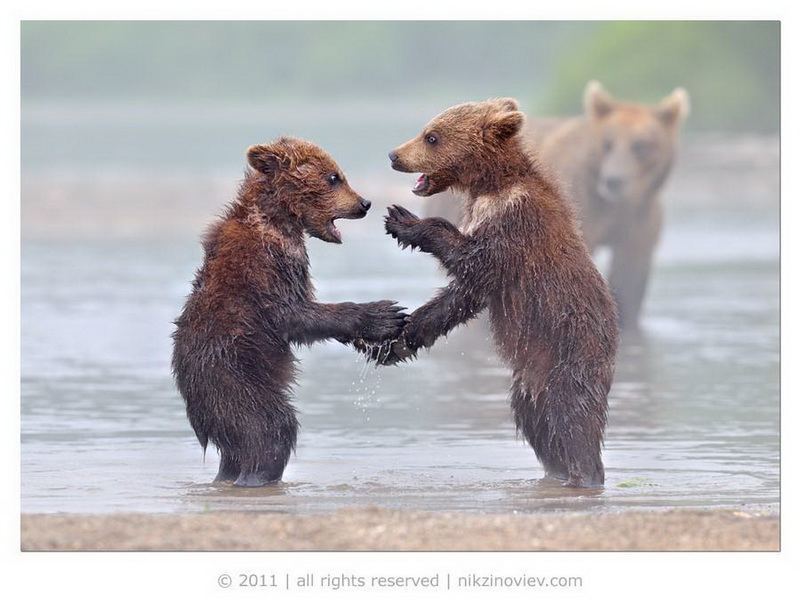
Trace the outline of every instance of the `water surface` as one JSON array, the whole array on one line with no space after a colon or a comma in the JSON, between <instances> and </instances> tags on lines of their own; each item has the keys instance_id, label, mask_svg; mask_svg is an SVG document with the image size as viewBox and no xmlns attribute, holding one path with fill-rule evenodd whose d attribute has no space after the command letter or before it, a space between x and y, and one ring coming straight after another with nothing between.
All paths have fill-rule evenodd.
<instances>
[{"instance_id":1,"label":"water surface","mask_svg":"<svg viewBox=\"0 0 800 612\"><path fill-rule=\"evenodd\" d=\"M692 507L776 508L779 498L779 291L777 211L761 206L735 209L680 209L671 211L646 309L642 337L624 341L612 393L605 455L607 482L602 491L576 491L546 483L531 449L515 434L507 402L508 372L496 359L486 328L479 320L459 330L412 364L377 370L346 347L331 342L300 351L301 373L295 399L302 425L297 450L280 485L247 491L211 484L218 465L214 449L204 456L188 424L169 371L172 327L202 254L196 237L187 234L171 238L29 237L23 242L22 283L21 479L23 512L197 512L222 509L309 513L366 505L412 510L505 512ZM381 229L379 210L365 220L342 223L346 243L340 247L311 241L312 268L321 301L395 299L412 308L422 303L443 280L434 262L425 255L399 250Z\"/></svg>"}]
</instances>

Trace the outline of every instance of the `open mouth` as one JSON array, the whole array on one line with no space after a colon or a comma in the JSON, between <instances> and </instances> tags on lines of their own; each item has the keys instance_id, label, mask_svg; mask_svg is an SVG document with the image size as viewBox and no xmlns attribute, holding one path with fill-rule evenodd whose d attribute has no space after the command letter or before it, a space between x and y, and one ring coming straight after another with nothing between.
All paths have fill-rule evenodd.
<instances>
[{"instance_id":1,"label":"open mouth","mask_svg":"<svg viewBox=\"0 0 800 612\"><path fill-rule=\"evenodd\" d=\"M342 242L342 236L340 230L336 227L335 222L336 219L332 219L327 226L327 230L329 234L333 238L335 242L340 243Z\"/></svg>"},{"instance_id":2,"label":"open mouth","mask_svg":"<svg viewBox=\"0 0 800 612\"><path fill-rule=\"evenodd\" d=\"M421 193L426 191L429 185L429 178L427 174L423 174L418 177L414 186L411 191L414 193Z\"/></svg>"},{"instance_id":3,"label":"open mouth","mask_svg":"<svg viewBox=\"0 0 800 612\"><path fill-rule=\"evenodd\" d=\"M325 226L324 232L317 231L316 236L326 241L339 244L342 243L342 233L336 225L336 222L341 219L360 219L366 216L367 212L371 206L371 202L362 198L357 203L355 207L344 209L339 209L330 217Z\"/></svg>"}]
</instances>

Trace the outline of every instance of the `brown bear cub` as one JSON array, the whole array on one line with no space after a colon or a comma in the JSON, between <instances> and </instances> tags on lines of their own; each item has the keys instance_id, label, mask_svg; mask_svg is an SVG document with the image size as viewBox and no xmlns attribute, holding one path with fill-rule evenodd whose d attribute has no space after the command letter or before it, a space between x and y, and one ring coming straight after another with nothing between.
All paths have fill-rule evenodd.
<instances>
[{"instance_id":1,"label":"brown bear cub","mask_svg":"<svg viewBox=\"0 0 800 612\"><path fill-rule=\"evenodd\" d=\"M238 486L260 486L280 479L296 442L298 421L290 400L296 372L292 346L330 339L358 345L385 342L399 336L406 315L391 301L328 304L315 302L304 233L333 244L343 241L335 220L364 218L371 204L352 189L333 159L315 144L292 138L283 138L271 144L252 146L246 154L250 165L236 199L204 237L205 258L181 315L175 322L173 368L177 386L186 403L187 416L204 451L210 440L220 452L220 467L215 481L233 480Z\"/></svg>"},{"instance_id":2,"label":"brown bear cub","mask_svg":"<svg viewBox=\"0 0 800 612\"><path fill-rule=\"evenodd\" d=\"M420 135L389 153L394 170L421 173L412 191L418 196L429 196L451 188L466 197L461 230L442 218L419 218L399 206L390 207L385 229L403 246L416 247L437 257L453 280L433 298L409 315L401 337L388 348L372 355L383 363L396 363L424 347L430 347L439 338L487 308L499 354L512 368L511 405L516 424L550 476L574 486L599 486L605 482L601 453L607 417L607 398L612 381L618 342L618 331L615 304L580 235L573 209L556 183L549 179L531 158L518 134L525 118L513 99L500 99L479 103L466 103L448 109L427 124Z\"/></svg>"}]
</instances>

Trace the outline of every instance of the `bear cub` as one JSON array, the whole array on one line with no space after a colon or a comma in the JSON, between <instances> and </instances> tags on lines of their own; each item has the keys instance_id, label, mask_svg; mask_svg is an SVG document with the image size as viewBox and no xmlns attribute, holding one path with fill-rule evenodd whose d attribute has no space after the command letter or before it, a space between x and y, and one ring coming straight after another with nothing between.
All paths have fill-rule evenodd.
<instances>
[{"instance_id":1,"label":"bear cub","mask_svg":"<svg viewBox=\"0 0 800 612\"><path fill-rule=\"evenodd\" d=\"M430 300L409 315L400 339L370 356L387 365L406 359L487 308L498 353L512 369L510 404L518 429L533 449L548 475L573 486L599 486L605 482L601 453L607 418L607 398L613 377L618 341L616 307L606 284L595 267L581 237L572 206L559 187L528 154L519 133L525 119L514 100L505 98L454 106L430 121L419 135L389 153L392 166L397 171L421 173L412 190L418 196L428 196L450 189L462 194L465 205L461 229L442 218L420 218L399 206L389 207L385 228L403 247L412 246L437 257L452 280Z\"/></svg>"},{"instance_id":2,"label":"bear cub","mask_svg":"<svg viewBox=\"0 0 800 612\"><path fill-rule=\"evenodd\" d=\"M248 168L236 199L206 233L203 243L205 256L173 334L174 345L172 365L176 384L186 404L187 416L204 451L210 441L220 452L220 466L215 481L232 481L239 486L259 486L280 480L297 439L298 420L290 400L296 373L292 346L330 339L360 347L397 338L402 329L406 315L393 301L325 303L315 301L304 234L335 244L343 241L335 220L363 218L371 204L354 191L333 159L317 145L287 136L269 144L252 146L247 152Z\"/></svg>"}]
</instances>

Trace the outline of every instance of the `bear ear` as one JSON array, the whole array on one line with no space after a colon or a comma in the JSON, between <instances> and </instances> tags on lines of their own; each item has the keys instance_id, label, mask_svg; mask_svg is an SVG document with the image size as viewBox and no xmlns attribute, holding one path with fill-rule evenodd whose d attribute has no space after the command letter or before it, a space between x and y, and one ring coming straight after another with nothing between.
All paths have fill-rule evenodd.
<instances>
[{"instance_id":1,"label":"bear ear","mask_svg":"<svg viewBox=\"0 0 800 612\"><path fill-rule=\"evenodd\" d=\"M490 137L500 142L512 137L518 133L523 124L525 117L523 113L517 110L502 110L491 114L487 119L487 124L484 129L484 138Z\"/></svg>"},{"instance_id":2,"label":"bear ear","mask_svg":"<svg viewBox=\"0 0 800 612\"><path fill-rule=\"evenodd\" d=\"M615 106L615 102L611 95L608 93L598 81L590 81L587 85L584 91L584 108L586 116L593 120L600 120L612 112Z\"/></svg>"},{"instance_id":3,"label":"bear ear","mask_svg":"<svg viewBox=\"0 0 800 612\"><path fill-rule=\"evenodd\" d=\"M519 111L519 104L515 99L507 97L502 98L496 98L491 101L499 110L506 111Z\"/></svg>"},{"instance_id":4,"label":"bear ear","mask_svg":"<svg viewBox=\"0 0 800 612\"><path fill-rule=\"evenodd\" d=\"M682 88L676 88L670 95L661 100L656 109L656 113L665 125L670 126L676 125L682 122L688 115L690 111L690 105L688 93Z\"/></svg>"},{"instance_id":5,"label":"bear ear","mask_svg":"<svg viewBox=\"0 0 800 612\"><path fill-rule=\"evenodd\" d=\"M274 174L280 167L282 162L285 158L285 154L279 149L271 145L253 145L247 151L246 155L249 165L254 169L264 174Z\"/></svg>"},{"instance_id":6,"label":"bear ear","mask_svg":"<svg viewBox=\"0 0 800 612\"><path fill-rule=\"evenodd\" d=\"M251 167L265 174L273 174L279 170L293 169L309 156L310 144L294 137L284 136L271 143L251 146L247 152L247 160Z\"/></svg>"}]
</instances>

